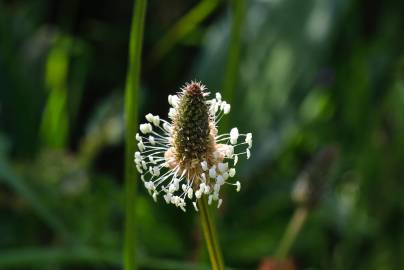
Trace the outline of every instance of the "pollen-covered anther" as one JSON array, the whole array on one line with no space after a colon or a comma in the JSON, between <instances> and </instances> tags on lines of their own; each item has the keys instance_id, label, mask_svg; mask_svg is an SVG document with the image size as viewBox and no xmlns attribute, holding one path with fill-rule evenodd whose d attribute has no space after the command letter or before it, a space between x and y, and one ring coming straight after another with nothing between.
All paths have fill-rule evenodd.
<instances>
[{"instance_id":1,"label":"pollen-covered anther","mask_svg":"<svg viewBox=\"0 0 404 270\"><path fill-rule=\"evenodd\" d=\"M250 158L252 143L252 133L240 134L237 128L233 128L228 134L218 134L217 126L222 116L230 112L230 104L223 100L220 93L215 93L215 98L208 100L205 86L197 82L192 82L185 85L177 95L169 95L168 101L171 106L168 113L170 121L165 121L158 116L150 113L145 116L147 123L140 125L140 132L147 136L135 135L139 151L135 152L134 157L136 168L139 172L146 188L155 201L161 193L166 203L174 205L186 212L187 201L191 200L194 210L198 211L197 201L207 195L209 205L213 201L217 201L217 207L221 206L224 200L220 198L220 190L227 184L236 185L236 191L240 190L241 184L232 180L236 173L236 168L229 168L229 164L233 167L237 164L240 155Z\"/></svg>"}]
</instances>

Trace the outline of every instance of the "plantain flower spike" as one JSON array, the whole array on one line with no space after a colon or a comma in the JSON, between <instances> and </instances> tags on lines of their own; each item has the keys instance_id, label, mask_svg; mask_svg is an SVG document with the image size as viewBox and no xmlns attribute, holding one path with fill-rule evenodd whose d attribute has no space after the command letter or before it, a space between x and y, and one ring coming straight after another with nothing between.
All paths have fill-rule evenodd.
<instances>
[{"instance_id":1,"label":"plantain flower spike","mask_svg":"<svg viewBox=\"0 0 404 270\"><path fill-rule=\"evenodd\" d=\"M137 169L146 188L155 201L162 195L166 203L175 205L185 211L187 206L192 204L197 212L197 200L203 196L207 196L209 205L215 203L219 209L223 201L220 197L220 189L226 184L235 186L236 191L240 191L241 183L233 180L236 174L236 166L239 156L245 156L248 160L251 154L250 150L252 146L252 133L240 134L237 128L232 128L229 133L219 135L217 127L223 115L229 114L231 106L227 102L223 101L220 93L216 93L215 98L208 99L209 93L204 85L198 82L192 82L186 84L177 95L169 95L168 100L170 107L168 115L170 120L168 121L150 113L145 116L147 123L140 124L140 133L136 134L138 150L134 155L134 160Z\"/></svg>"}]
</instances>

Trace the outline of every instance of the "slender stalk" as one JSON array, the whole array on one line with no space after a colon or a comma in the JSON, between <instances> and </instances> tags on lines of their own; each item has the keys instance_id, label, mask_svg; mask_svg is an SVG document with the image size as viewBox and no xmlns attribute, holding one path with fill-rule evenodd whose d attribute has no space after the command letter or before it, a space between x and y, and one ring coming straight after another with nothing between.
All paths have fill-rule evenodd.
<instances>
[{"instance_id":1,"label":"slender stalk","mask_svg":"<svg viewBox=\"0 0 404 270\"><path fill-rule=\"evenodd\" d=\"M140 86L140 71L142 44L147 0L137 0L135 2L131 27L129 49L129 62L125 92L125 120L126 130L125 161L125 215L124 252L124 270L136 270L136 258L135 249L136 245L135 224L136 187L137 175L132 161L135 150L135 135L138 118L137 102L138 98L138 93Z\"/></svg>"},{"instance_id":2,"label":"slender stalk","mask_svg":"<svg viewBox=\"0 0 404 270\"><path fill-rule=\"evenodd\" d=\"M210 259L212 268L214 270L224 270L224 265L221 250L219 245L215 228L213 219L209 211L207 200L205 196L198 200L198 205L200 214L200 218L203 231Z\"/></svg>"},{"instance_id":3,"label":"slender stalk","mask_svg":"<svg viewBox=\"0 0 404 270\"><path fill-rule=\"evenodd\" d=\"M202 0L184 16L161 38L153 49L151 54L150 61L150 66L154 65L170 51L178 41L191 32L206 18L213 12L219 3L219 0Z\"/></svg>"},{"instance_id":4,"label":"slender stalk","mask_svg":"<svg viewBox=\"0 0 404 270\"><path fill-rule=\"evenodd\" d=\"M300 206L302 207L297 208L294 213L283 236L277 251L275 256L281 260L282 260L286 258L302 227L306 219L308 212L308 208L306 207Z\"/></svg>"},{"instance_id":5,"label":"slender stalk","mask_svg":"<svg viewBox=\"0 0 404 270\"><path fill-rule=\"evenodd\" d=\"M227 60L223 84L223 96L230 104L234 103L234 95L237 82L238 75L240 54L242 37L242 27L244 22L245 10L245 0L232 0L231 2L232 22L229 40ZM229 120L225 121L221 123L223 130L227 130L229 127Z\"/></svg>"}]
</instances>

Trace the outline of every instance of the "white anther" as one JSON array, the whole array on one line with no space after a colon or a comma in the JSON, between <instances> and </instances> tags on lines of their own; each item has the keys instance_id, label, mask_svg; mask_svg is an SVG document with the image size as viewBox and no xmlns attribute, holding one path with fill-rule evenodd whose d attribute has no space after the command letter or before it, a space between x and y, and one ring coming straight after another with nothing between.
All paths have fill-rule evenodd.
<instances>
[{"instance_id":1,"label":"white anther","mask_svg":"<svg viewBox=\"0 0 404 270\"><path fill-rule=\"evenodd\" d=\"M212 195L209 195L208 200L208 205L211 205L213 197Z\"/></svg>"},{"instance_id":2,"label":"white anther","mask_svg":"<svg viewBox=\"0 0 404 270\"><path fill-rule=\"evenodd\" d=\"M149 138L149 142L152 144L150 145L155 145L156 143L154 137L150 135Z\"/></svg>"},{"instance_id":3,"label":"white anther","mask_svg":"<svg viewBox=\"0 0 404 270\"><path fill-rule=\"evenodd\" d=\"M196 202L193 202L193 205L196 212L200 211L198 210Z\"/></svg>"},{"instance_id":4,"label":"white anther","mask_svg":"<svg viewBox=\"0 0 404 270\"><path fill-rule=\"evenodd\" d=\"M248 148L251 148L252 146L252 133L247 133L245 140L245 141L248 145Z\"/></svg>"},{"instance_id":5,"label":"white anther","mask_svg":"<svg viewBox=\"0 0 404 270\"><path fill-rule=\"evenodd\" d=\"M221 199L219 199L218 203L217 208L221 208L220 207L222 204L223 200Z\"/></svg>"},{"instance_id":6,"label":"white anther","mask_svg":"<svg viewBox=\"0 0 404 270\"><path fill-rule=\"evenodd\" d=\"M145 150L145 146L144 146L143 142L139 142L137 145L139 150L141 151L139 152L143 152Z\"/></svg>"},{"instance_id":7,"label":"white anther","mask_svg":"<svg viewBox=\"0 0 404 270\"><path fill-rule=\"evenodd\" d=\"M201 190L197 190L196 192L195 190L195 196L197 199L201 198L202 194Z\"/></svg>"},{"instance_id":8,"label":"white anther","mask_svg":"<svg viewBox=\"0 0 404 270\"><path fill-rule=\"evenodd\" d=\"M141 175L143 172L143 171L140 165L136 165L137 170Z\"/></svg>"},{"instance_id":9,"label":"white anther","mask_svg":"<svg viewBox=\"0 0 404 270\"><path fill-rule=\"evenodd\" d=\"M187 193L189 194L187 194L189 199L192 199L193 195L193 189L191 188L189 188Z\"/></svg>"},{"instance_id":10,"label":"white anther","mask_svg":"<svg viewBox=\"0 0 404 270\"><path fill-rule=\"evenodd\" d=\"M158 167L155 167L154 166L153 171L154 176L158 177L160 175L160 171Z\"/></svg>"},{"instance_id":11,"label":"white anther","mask_svg":"<svg viewBox=\"0 0 404 270\"><path fill-rule=\"evenodd\" d=\"M231 144L236 144L237 142L237 138L238 140L239 133L237 128L232 128L230 132L230 140Z\"/></svg>"},{"instance_id":12,"label":"white anther","mask_svg":"<svg viewBox=\"0 0 404 270\"><path fill-rule=\"evenodd\" d=\"M176 191L176 186L174 184L170 184L169 187L169 193L172 193Z\"/></svg>"},{"instance_id":13,"label":"white anther","mask_svg":"<svg viewBox=\"0 0 404 270\"><path fill-rule=\"evenodd\" d=\"M154 117L152 121L155 126L159 126L160 122L160 119L158 115L154 116Z\"/></svg>"},{"instance_id":14,"label":"white anther","mask_svg":"<svg viewBox=\"0 0 404 270\"><path fill-rule=\"evenodd\" d=\"M169 118L173 119L175 117L176 113L176 109L175 108L171 108L170 107L169 112L168 114Z\"/></svg>"},{"instance_id":15,"label":"white anther","mask_svg":"<svg viewBox=\"0 0 404 270\"><path fill-rule=\"evenodd\" d=\"M206 161L202 161L201 164L202 169L205 171L208 169L208 165Z\"/></svg>"},{"instance_id":16,"label":"white anther","mask_svg":"<svg viewBox=\"0 0 404 270\"><path fill-rule=\"evenodd\" d=\"M154 163L154 159L153 156L148 156L149 161L152 163Z\"/></svg>"},{"instance_id":17,"label":"white anther","mask_svg":"<svg viewBox=\"0 0 404 270\"><path fill-rule=\"evenodd\" d=\"M167 132L171 132L171 125L165 122L163 124L164 131L165 129Z\"/></svg>"},{"instance_id":18,"label":"white anther","mask_svg":"<svg viewBox=\"0 0 404 270\"><path fill-rule=\"evenodd\" d=\"M142 139L140 135L139 136L139 132L138 134L137 132L135 137L137 141L142 141Z\"/></svg>"},{"instance_id":19,"label":"white anther","mask_svg":"<svg viewBox=\"0 0 404 270\"><path fill-rule=\"evenodd\" d=\"M155 191L154 190L153 196L152 196L154 201L157 202L157 196L159 194Z\"/></svg>"},{"instance_id":20,"label":"white anther","mask_svg":"<svg viewBox=\"0 0 404 270\"><path fill-rule=\"evenodd\" d=\"M230 104L228 104L226 103L223 108L223 112L224 114L228 114L229 113L231 108Z\"/></svg>"},{"instance_id":21,"label":"white anther","mask_svg":"<svg viewBox=\"0 0 404 270\"><path fill-rule=\"evenodd\" d=\"M210 168L209 171L209 175L211 178L215 178L216 176L216 167L214 166Z\"/></svg>"},{"instance_id":22,"label":"white anther","mask_svg":"<svg viewBox=\"0 0 404 270\"><path fill-rule=\"evenodd\" d=\"M184 192L187 190L187 185L183 184L182 185L181 187Z\"/></svg>"},{"instance_id":23,"label":"white anther","mask_svg":"<svg viewBox=\"0 0 404 270\"><path fill-rule=\"evenodd\" d=\"M206 182L206 176L204 172L203 174L202 172L201 177L202 182Z\"/></svg>"},{"instance_id":24,"label":"white anther","mask_svg":"<svg viewBox=\"0 0 404 270\"><path fill-rule=\"evenodd\" d=\"M215 96L218 102L220 102L222 98L221 94L218 92L215 94Z\"/></svg>"},{"instance_id":25,"label":"white anther","mask_svg":"<svg viewBox=\"0 0 404 270\"><path fill-rule=\"evenodd\" d=\"M141 160L142 159L141 154L140 152L136 151L135 154L135 158Z\"/></svg>"},{"instance_id":26,"label":"white anther","mask_svg":"<svg viewBox=\"0 0 404 270\"><path fill-rule=\"evenodd\" d=\"M145 116L145 117L148 122L153 122L154 117L153 114L149 113Z\"/></svg>"},{"instance_id":27,"label":"white anther","mask_svg":"<svg viewBox=\"0 0 404 270\"><path fill-rule=\"evenodd\" d=\"M236 165L238 162L238 155L235 155L234 158L234 162L233 166L237 166Z\"/></svg>"},{"instance_id":28,"label":"white anther","mask_svg":"<svg viewBox=\"0 0 404 270\"><path fill-rule=\"evenodd\" d=\"M225 173L228 169L228 163L219 163L218 166L219 171L223 173L224 171Z\"/></svg>"},{"instance_id":29,"label":"white anther","mask_svg":"<svg viewBox=\"0 0 404 270\"><path fill-rule=\"evenodd\" d=\"M250 151L247 147L246 152L247 159L249 159L251 155Z\"/></svg>"},{"instance_id":30,"label":"white anther","mask_svg":"<svg viewBox=\"0 0 404 270\"><path fill-rule=\"evenodd\" d=\"M218 175L216 179L216 183L219 185L223 185L224 184L224 180L223 176L219 175Z\"/></svg>"},{"instance_id":31,"label":"white anther","mask_svg":"<svg viewBox=\"0 0 404 270\"><path fill-rule=\"evenodd\" d=\"M241 184L238 180L236 183L236 191L239 192L241 188Z\"/></svg>"},{"instance_id":32,"label":"white anther","mask_svg":"<svg viewBox=\"0 0 404 270\"><path fill-rule=\"evenodd\" d=\"M147 124L141 124L140 127L140 131L144 134L146 134L152 132L152 127L150 123L145 123Z\"/></svg>"},{"instance_id":33,"label":"white anther","mask_svg":"<svg viewBox=\"0 0 404 270\"><path fill-rule=\"evenodd\" d=\"M229 171L229 175L230 177L234 177L236 173L236 172L235 168L231 168Z\"/></svg>"}]
</instances>

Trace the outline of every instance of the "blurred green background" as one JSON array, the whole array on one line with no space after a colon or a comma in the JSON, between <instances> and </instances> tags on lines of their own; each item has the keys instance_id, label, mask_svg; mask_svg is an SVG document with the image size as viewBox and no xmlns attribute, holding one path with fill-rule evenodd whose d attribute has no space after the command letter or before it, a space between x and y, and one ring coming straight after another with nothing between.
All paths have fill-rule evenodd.
<instances>
[{"instance_id":1,"label":"blurred green background","mask_svg":"<svg viewBox=\"0 0 404 270\"><path fill-rule=\"evenodd\" d=\"M160 1L150 0L148 4L144 40L139 112L142 117L149 111L167 119L167 95L175 93L187 81L194 79L204 82L211 92L221 91L233 103L227 126L237 126L241 132L253 132L254 140L251 159L238 167L242 189L239 194L227 187L224 203L217 215L218 232L226 264L234 269L274 270L279 259L287 262L283 269L404 269L404 1L324 0L235 0L231 1L209 0L198 1L180 0ZM0 0L0 269L121 269L123 218L123 167L124 160L123 95L128 59L128 43L133 1L24 0ZM141 186L137 209L139 269L210 269L196 214L192 210L185 213L160 201L156 204ZM287 255L276 257L296 209L304 210L306 215Z\"/></svg>"}]
</instances>

